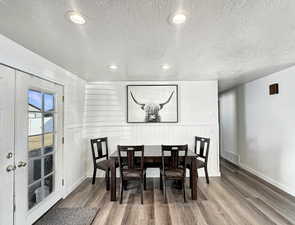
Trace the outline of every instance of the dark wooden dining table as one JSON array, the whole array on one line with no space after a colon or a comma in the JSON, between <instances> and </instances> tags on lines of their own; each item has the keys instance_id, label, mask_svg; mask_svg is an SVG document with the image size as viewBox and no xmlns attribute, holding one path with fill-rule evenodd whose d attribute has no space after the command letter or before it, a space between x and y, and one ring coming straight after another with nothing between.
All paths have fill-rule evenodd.
<instances>
[{"instance_id":1,"label":"dark wooden dining table","mask_svg":"<svg viewBox=\"0 0 295 225\"><path fill-rule=\"evenodd\" d=\"M147 168L155 168L160 167L162 158L161 145L145 145L144 148L144 162ZM187 157L187 161L191 163L190 175L191 181L191 194L192 200L196 200L197 198L197 182L198 178L197 167L197 154L195 154L192 150L188 150ZM109 157L110 158L112 162L111 167L111 180L110 178L111 184L111 192L110 197L111 201L116 201L116 166L118 162L118 152L116 149L116 151L112 153Z\"/></svg>"}]
</instances>

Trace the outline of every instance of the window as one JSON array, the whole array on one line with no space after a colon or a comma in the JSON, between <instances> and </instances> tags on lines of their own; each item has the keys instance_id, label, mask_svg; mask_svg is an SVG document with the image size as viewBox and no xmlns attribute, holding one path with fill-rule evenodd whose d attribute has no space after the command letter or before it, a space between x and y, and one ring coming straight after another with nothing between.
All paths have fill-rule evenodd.
<instances>
[{"instance_id":1,"label":"window","mask_svg":"<svg viewBox=\"0 0 295 225\"><path fill-rule=\"evenodd\" d=\"M29 90L28 93L28 143L28 156L29 160L28 167L28 197L29 203L28 208L30 209L39 203L54 191L55 171L55 129L54 125L55 111L55 98L54 94L41 92L34 90Z\"/></svg>"}]
</instances>

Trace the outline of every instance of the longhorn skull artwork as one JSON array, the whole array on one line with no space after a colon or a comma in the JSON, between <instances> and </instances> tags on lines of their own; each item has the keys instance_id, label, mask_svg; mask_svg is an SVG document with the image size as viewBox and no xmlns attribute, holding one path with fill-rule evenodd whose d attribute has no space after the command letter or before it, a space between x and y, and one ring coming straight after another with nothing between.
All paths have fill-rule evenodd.
<instances>
[{"instance_id":1,"label":"longhorn skull artwork","mask_svg":"<svg viewBox=\"0 0 295 225\"><path fill-rule=\"evenodd\" d=\"M140 102L135 98L134 94L130 91L130 93L131 97L136 104L140 106L140 107L145 113L145 122L161 122L161 119L160 112L163 108L165 105L169 103L174 93L174 91L173 90L169 97L165 102L159 103L152 102L150 103L146 103Z\"/></svg>"}]
</instances>

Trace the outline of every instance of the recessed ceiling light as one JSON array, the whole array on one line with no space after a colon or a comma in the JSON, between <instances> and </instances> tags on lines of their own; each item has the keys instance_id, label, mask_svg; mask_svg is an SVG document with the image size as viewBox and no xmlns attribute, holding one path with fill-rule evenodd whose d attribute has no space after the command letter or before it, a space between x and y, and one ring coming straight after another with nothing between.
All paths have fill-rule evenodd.
<instances>
[{"instance_id":1,"label":"recessed ceiling light","mask_svg":"<svg viewBox=\"0 0 295 225\"><path fill-rule=\"evenodd\" d=\"M79 13L75 11L69 11L67 14L68 18L72 21L71 22L82 25L83 23L84 25L86 21L83 16Z\"/></svg>"},{"instance_id":2,"label":"recessed ceiling light","mask_svg":"<svg viewBox=\"0 0 295 225\"><path fill-rule=\"evenodd\" d=\"M162 69L165 70L165 71L170 69L172 67L168 64L165 64L161 65Z\"/></svg>"},{"instance_id":3,"label":"recessed ceiling light","mask_svg":"<svg viewBox=\"0 0 295 225\"><path fill-rule=\"evenodd\" d=\"M185 23L186 19L186 15L182 13L178 13L174 14L174 15L172 19L172 22L177 25L180 24L181 24Z\"/></svg>"},{"instance_id":4,"label":"recessed ceiling light","mask_svg":"<svg viewBox=\"0 0 295 225\"><path fill-rule=\"evenodd\" d=\"M176 12L171 15L170 14L169 21L170 23L176 25L182 24L185 23L187 15L186 14L184 11L178 11Z\"/></svg>"},{"instance_id":5,"label":"recessed ceiling light","mask_svg":"<svg viewBox=\"0 0 295 225\"><path fill-rule=\"evenodd\" d=\"M118 69L118 65L114 64L112 64L108 66L109 70L114 71L116 71Z\"/></svg>"}]
</instances>

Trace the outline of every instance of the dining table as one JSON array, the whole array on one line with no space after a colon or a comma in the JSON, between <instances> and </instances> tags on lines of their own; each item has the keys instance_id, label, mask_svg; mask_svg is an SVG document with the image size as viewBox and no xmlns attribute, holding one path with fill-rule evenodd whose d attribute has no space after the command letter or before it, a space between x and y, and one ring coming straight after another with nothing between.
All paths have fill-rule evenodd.
<instances>
[{"instance_id":1,"label":"dining table","mask_svg":"<svg viewBox=\"0 0 295 225\"><path fill-rule=\"evenodd\" d=\"M146 168L160 168L162 161L162 156L161 145L144 145L144 163ZM197 165L197 154L193 151L189 149L188 150L186 160L186 161L190 163L190 178L191 196L192 200L197 200L197 182L198 178ZM117 174L116 173L118 162L118 152L117 150L110 154L109 158L111 161L111 169L110 190L110 199L111 201L115 201L117 200L116 193L116 178Z\"/></svg>"}]
</instances>

